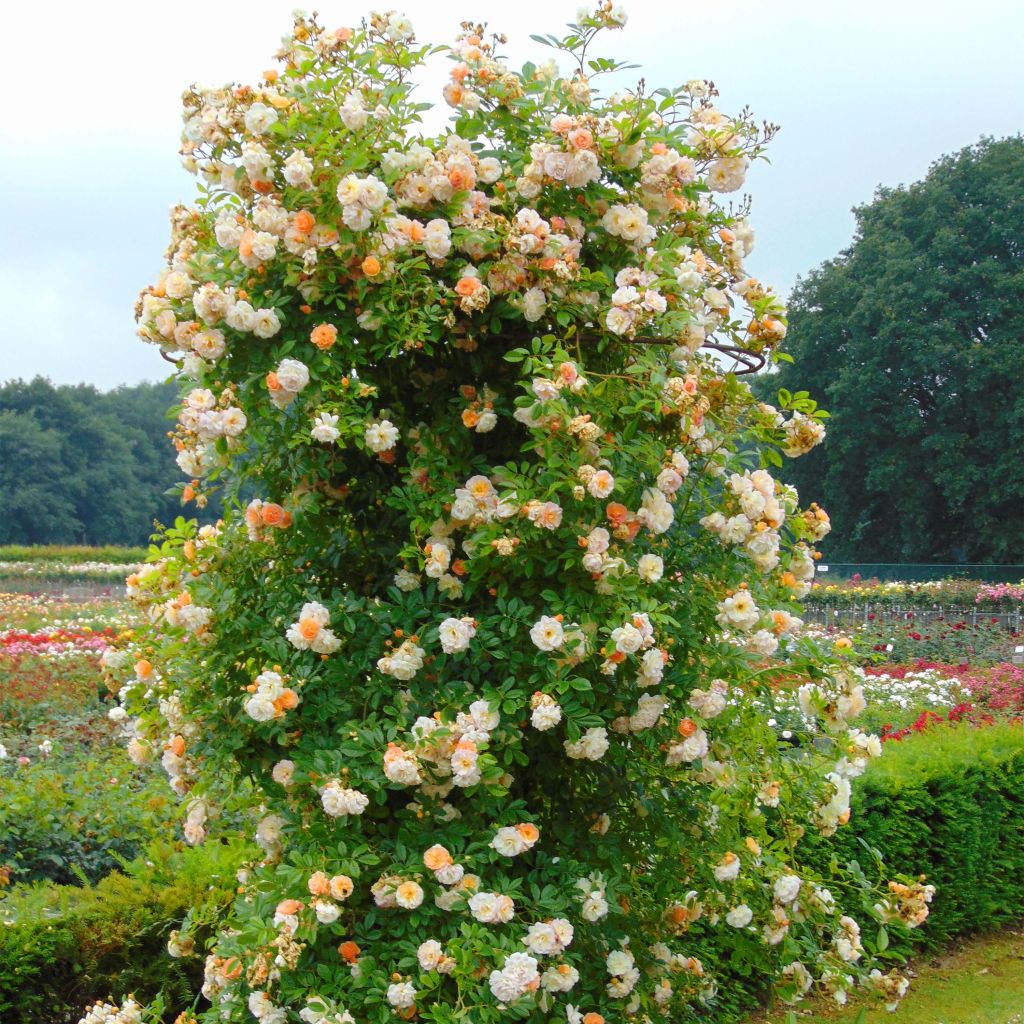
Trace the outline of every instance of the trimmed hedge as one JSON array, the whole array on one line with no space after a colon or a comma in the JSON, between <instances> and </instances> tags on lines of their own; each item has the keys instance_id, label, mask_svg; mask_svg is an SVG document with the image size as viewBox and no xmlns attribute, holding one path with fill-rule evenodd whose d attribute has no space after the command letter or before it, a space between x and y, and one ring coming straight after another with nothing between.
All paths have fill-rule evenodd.
<instances>
[{"instance_id":1,"label":"trimmed hedge","mask_svg":"<svg viewBox=\"0 0 1024 1024\"><path fill-rule=\"evenodd\" d=\"M884 753L854 785L851 825L838 833L833 848L840 860L866 861L864 844L878 850L889 867L910 874L923 874L937 889L927 922L911 934L927 946L939 945L954 937L1019 921L1024 911L1024 727L1005 725L977 728L964 725L956 728L938 727L885 746Z\"/></svg>"},{"instance_id":2,"label":"trimmed hedge","mask_svg":"<svg viewBox=\"0 0 1024 1024\"><path fill-rule=\"evenodd\" d=\"M166 845L150 847L145 857L126 865L124 872L113 872L94 886L79 887L48 884L16 886L0 902L0 1023L67 1024L78 1020L86 1006L98 999L134 994L143 1003L163 992L170 1014L191 1005L202 979L202 956L174 960L166 952L168 937L191 910L202 940L205 923L231 902L236 890L235 872L247 852L241 845L211 843L192 849Z\"/></svg>"},{"instance_id":3,"label":"trimmed hedge","mask_svg":"<svg viewBox=\"0 0 1024 1024\"><path fill-rule=\"evenodd\" d=\"M144 561L147 555L146 547L62 545L0 545L0 561L5 562L63 563L68 564L98 562L131 565Z\"/></svg>"}]
</instances>

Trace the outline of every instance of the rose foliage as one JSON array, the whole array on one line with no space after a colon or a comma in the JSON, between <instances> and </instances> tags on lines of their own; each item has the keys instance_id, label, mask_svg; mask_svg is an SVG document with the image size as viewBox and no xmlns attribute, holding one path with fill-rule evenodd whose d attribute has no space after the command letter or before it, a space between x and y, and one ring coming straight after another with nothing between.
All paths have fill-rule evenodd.
<instances>
[{"instance_id":1,"label":"rose foliage","mask_svg":"<svg viewBox=\"0 0 1024 1024\"><path fill-rule=\"evenodd\" d=\"M196 206L175 208L166 268L138 305L139 333L175 363L183 390L175 438L190 500L222 487L229 511L220 526L169 528L128 591L149 614L153 630L107 669L134 721L133 756L159 756L184 804L186 839L202 842L223 802L248 797L263 858L243 873L240 895L206 960L207 1021L505 1021L703 1020L728 998L731 976L795 999L816 985L839 998L864 978L895 1003L906 981L875 964L887 945L885 923L923 920L930 892L918 885L877 892L858 869L825 879L801 865L800 836L831 833L849 819L850 782L879 746L848 724L864 703L856 677L799 636L799 611L829 519L768 472L821 440L823 414L798 393L779 410L755 402L739 371L776 356L786 328L781 299L743 270L754 239L745 212L720 198L737 190L773 130L717 110L709 83L604 95L599 84L623 65L591 54L595 38L624 19L608 5L557 36L535 37L555 59L513 71L497 53L504 40L468 23L451 47L419 45L406 19L391 13L334 32L300 16L261 85L186 92L183 157L200 181ZM751 698L767 688L768 656L787 658L816 734L782 740ZM444 96L453 113L440 135L427 134L412 77L433 55L453 61ZM183 931L171 952L194 952Z\"/></svg>"}]
</instances>

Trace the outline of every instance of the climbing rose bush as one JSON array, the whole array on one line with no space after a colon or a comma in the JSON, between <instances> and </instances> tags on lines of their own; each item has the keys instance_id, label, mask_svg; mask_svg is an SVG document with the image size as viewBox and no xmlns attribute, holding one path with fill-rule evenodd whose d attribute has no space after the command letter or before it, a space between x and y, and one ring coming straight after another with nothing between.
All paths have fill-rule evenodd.
<instances>
[{"instance_id":1,"label":"climbing rose bush","mask_svg":"<svg viewBox=\"0 0 1024 1024\"><path fill-rule=\"evenodd\" d=\"M223 486L230 511L215 528L178 521L128 585L153 627L109 673L133 722L132 756L160 759L183 803L184 838L202 843L223 801L248 801L262 858L240 874L240 896L206 957L204 1020L280 1022L566 1020L568 1024L708 1018L737 977L795 1000L816 986L839 999L865 978L894 1004L907 983L874 965L889 926L924 917L930 893L914 883L876 893L862 872L821 879L801 863L800 838L811 830L829 835L849 820L850 781L878 749L849 724L864 705L860 677L800 638L799 599L807 593L828 516L769 473L822 440L824 415L803 395L783 395L778 409L754 401L742 374L778 356L787 321L779 296L743 269L754 240L744 205L731 201L773 130L717 110L711 84L604 94L600 83L623 65L594 54L595 38L625 19L607 3L558 36L535 37L551 60L514 70L498 54L504 40L468 23L450 47L419 44L407 19L391 12L336 31L300 15L260 85L185 92L183 156L200 181L196 206L175 208L166 268L138 303L139 334L173 362L183 388L174 439L189 501ZM782 742L758 700L780 656L799 684L806 729ZM433 56L450 59L447 128L427 133L414 73ZM196 955L185 924L170 952Z\"/></svg>"}]
</instances>

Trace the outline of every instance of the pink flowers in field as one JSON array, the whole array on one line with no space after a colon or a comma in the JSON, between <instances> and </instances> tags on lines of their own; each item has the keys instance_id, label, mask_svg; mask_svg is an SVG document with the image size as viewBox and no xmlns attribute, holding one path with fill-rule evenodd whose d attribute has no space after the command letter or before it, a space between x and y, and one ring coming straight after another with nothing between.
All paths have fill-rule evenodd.
<instances>
[{"instance_id":1,"label":"pink flowers in field","mask_svg":"<svg viewBox=\"0 0 1024 1024\"><path fill-rule=\"evenodd\" d=\"M1024 602L1024 583L1017 584L1001 583L992 585L985 584L979 587L975 600L976 605L985 602L993 603L1004 602Z\"/></svg>"},{"instance_id":2,"label":"pink flowers in field","mask_svg":"<svg viewBox=\"0 0 1024 1024\"><path fill-rule=\"evenodd\" d=\"M973 669L961 676L961 683L974 699L991 710L1015 713L1024 712L1024 667L1008 663L1001 663L982 669Z\"/></svg>"}]
</instances>

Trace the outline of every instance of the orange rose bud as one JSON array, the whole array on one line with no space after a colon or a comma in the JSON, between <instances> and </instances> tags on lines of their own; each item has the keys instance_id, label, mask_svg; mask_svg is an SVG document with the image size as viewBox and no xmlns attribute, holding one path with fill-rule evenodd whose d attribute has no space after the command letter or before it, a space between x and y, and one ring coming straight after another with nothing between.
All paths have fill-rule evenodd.
<instances>
[{"instance_id":1,"label":"orange rose bud","mask_svg":"<svg viewBox=\"0 0 1024 1024\"><path fill-rule=\"evenodd\" d=\"M615 526L619 526L625 523L629 514L628 509L623 504L616 502L610 502L606 508L606 514L609 521Z\"/></svg>"},{"instance_id":2,"label":"orange rose bud","mask_svg":"<svg viewBox=\"0 0 1024 1024\"><path fill-rule=\"evenodd\" d=\"M350 964L355 962L361 950L359 946L354 941L346 940L339 945L338 950L339 954L343 960Z\"/></svg>"},{"instance_id":3,"label":"orange rose bud","mask_svg":"<svg viewBox=\"0 0 1024 1024\"><path fill-rule=\"evenodd\" d=\"M303 234L307 234L312 231L316 223L314 216L309 211L301 210L295 216L294 223L295 229Z\"/></svg>"},{"instance_id":4,"label":"orange rose bud","mask_svg":"<svg viewBox=\"0 0 1024 1024\"><path fill-rule=\"evenodd\" d=\"M678 727L678 731L683 737L688 737L694 734L697 730L697 724L690 718L688 717L681 720Z\"/></svg>"},{"instance_id":5,"label":"orange rose bud","mask_svg":"<svg viewBox=\"0 0 1024 1024\"><path fill-rule=\"evenodd\" d=\"M368 277L373 277L379 274L381 270L381 266L380 262L376 257L371 255L366 257L361 264L362 272Z\"/></svg>"}]
</instances>

